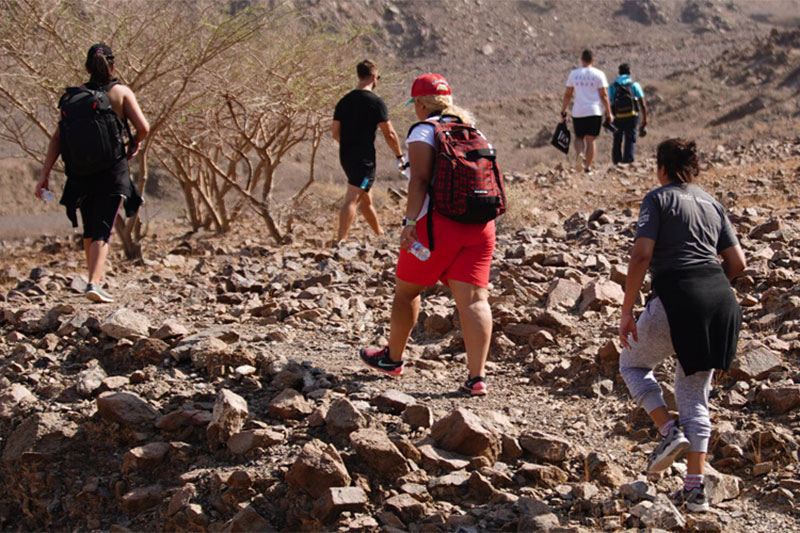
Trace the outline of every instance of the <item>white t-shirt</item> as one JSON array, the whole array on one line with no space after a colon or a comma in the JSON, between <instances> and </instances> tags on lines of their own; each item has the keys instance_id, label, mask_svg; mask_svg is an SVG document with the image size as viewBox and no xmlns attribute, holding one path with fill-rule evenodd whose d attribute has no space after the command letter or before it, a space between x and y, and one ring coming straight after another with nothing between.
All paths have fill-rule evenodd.
<instances>
[{"instance_id":1,"label":"white t-shirt","mask_svg":"<svg viewBox=\"0 0 800 533\"><path fill-rule=\"evenodd\" d=\"M435 141L434 136L435 132L435 128L433 124L425 123L423 122L414 127L410 132L406 140L406 147L413 142L423 142L429 145L435 149ZM427 214L430 199L428 194L426 194L425 199L419 214L416 219L418 221Z\"/></svg>"},{"instance_id":2,"label":"white t-shirt","mask_svg":"<svg viewBox=\"0 0 800 533\"><path fill-rule=\"evenodd\" d=\"M566 86L574 88L574 102L572 112L573 118L579 118L593 116L603 116L603 110L602 104L598 89L608 87L607 78L601 70L591 67L581 67L570 72Z\"/></svg>"}]
</instances>

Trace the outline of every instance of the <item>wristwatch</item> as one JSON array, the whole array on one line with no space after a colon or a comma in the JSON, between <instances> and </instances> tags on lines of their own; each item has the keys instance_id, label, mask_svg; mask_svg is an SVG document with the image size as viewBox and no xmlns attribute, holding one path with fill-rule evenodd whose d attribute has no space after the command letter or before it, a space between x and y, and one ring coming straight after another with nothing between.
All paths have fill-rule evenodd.
<instances>
[{"instance_id":1,"label":"wristwatch","mask_svg":"<svg viewBox=\"0 0 800 533\"><path fill-rule=\"evenodd\" d=\"M410 220L405 217L403 217L401 224L401 225L404 229L407 226L416 226L416 220Z\"/></svg>"}]
</instances>

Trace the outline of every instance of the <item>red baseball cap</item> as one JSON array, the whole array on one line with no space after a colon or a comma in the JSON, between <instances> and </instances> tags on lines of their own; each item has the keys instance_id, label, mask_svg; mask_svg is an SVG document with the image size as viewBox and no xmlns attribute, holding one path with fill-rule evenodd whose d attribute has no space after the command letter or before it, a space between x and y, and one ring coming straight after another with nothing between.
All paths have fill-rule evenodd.
<instances>
[{"instance_id":1,"label":"red baseball cap","mask_svg":"<svg viewBox=\"0 0 800 533\"><path fill-rule=\"evenodd\" d=\"M415 97L429 95L451 95L451 89L446 79L439 74L433 73L427 73L420 76L413 82L411 92L411 98L404 104L407 105L413 102Z\"/></svg>"}]
</instances>

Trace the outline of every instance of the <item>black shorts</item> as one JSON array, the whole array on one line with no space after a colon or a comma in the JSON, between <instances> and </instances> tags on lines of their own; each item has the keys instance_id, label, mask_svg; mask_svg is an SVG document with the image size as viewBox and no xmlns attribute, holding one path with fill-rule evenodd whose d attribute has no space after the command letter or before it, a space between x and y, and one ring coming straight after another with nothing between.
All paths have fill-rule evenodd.
<instances>
[{"instance_id":1,"label":"black shorts","mask_svg":"<svg viewBox=\"0 0 800 533\"><path fill-rule=\"evenodd\" d=\"M574 132L576 137L592 136L597 137L600 133L602 122L602 116L589 116L587 117L573 118L573 122Z\"/></svg>"},{"instance_id":2,"label":"black shorts","mask_svg":"<svg viewBox=\"0 0 800 533\"><path fill-rule=\"evenodd\" d=\"M125 196L117 195L90 195L81 199L79 207L83 224L83 235L84 239L90 239L93 241L99 241L108 242L111 235L116 218Z\"/></svg>"},{"instance_id":3,"label":"black shorts","mask_svg":"<svg viewBox=\"0 0 800 533\"><path fill-rule=\"evenodd\" d=\"M375 181L375 166L369 167L365 165L352 165L354 166L344 167L344 170L347 176L349 184L365 191L366 192L370 191Z\"/></svg>"}]
</instances>

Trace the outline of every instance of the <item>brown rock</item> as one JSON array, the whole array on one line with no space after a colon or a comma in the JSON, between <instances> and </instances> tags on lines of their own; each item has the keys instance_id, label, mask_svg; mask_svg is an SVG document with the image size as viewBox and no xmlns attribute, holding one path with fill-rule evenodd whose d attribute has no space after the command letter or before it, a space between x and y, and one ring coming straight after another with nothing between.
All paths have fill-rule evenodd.
<instances>
[{"instance_id":1,"label":"brown rock","mask_svg":"<svg viewBox=\"0 0 800 533\"><path fill-rule=\"evenodd\" d=\"M160 485L149 485L151 486L142 487L134 489L122 496L120 503L121 508L127 513L131 515L135 515L143 511L159 504L163 498L163 490Z\"/></svg>"},{"instance_id":2,"label":"brown rock","mask_svg":"<svg viewBox=\"0 0 800 533\"><path fill-rule=\"evenodd\" d=\"M34 414L24 420L7 439L3 453L3 462L14 461L29 457L50 458L60 456L71 444L72 440L78 432L78 426L58 413L49 412Z\"/></svg>"},{"instance_id":3,"label":"brown rock","mask_svg":"<svg viewBox=\"0 0 800 533\"><path fill-rule=\"evenodd\" d=\"M158 411L147 402L135 393L129 392L106 392L101 394L97 399L97 405L98 411L101 417L109 421L121 423L125 425L134 426L142 424L150 423L158 417Z\"/></svg>"},{"instance_id":4,"label":"brown rock","mask_svg":"<svg viewBox=\"0 0 800 533\"><path fill-rule=\"evenodd\" d=\"M220 389L217 395L212 415L212 419L207 428L206 433L209 446L212 451L216 450L220 446L226 443L229 438L241 430L248 416L249 412L247 402L240 396L227 389Z\"/></svg>"},{"instance_id":5,"label":"brown rock","mask_svg":"<svg viewBox=\"0 0 800 533\"><path fill-rule=\"evenodd\" d=\"M487 457L493 464L501 452L501 445L499 436L491 425L485 423L475 414L463 408L457 408L433 425L431 429L431 436L440 448L469 456L481 455Z\"/></svg>"},{"instance_id":6,"label":"brown rock","mask_svg":"<svg viewBox=\"0 0 800 533\"><path fill-rule=\"evenodd\" d=\"M345 436L358 429L367 425L366 419L354 405L344 397L332 403L326 416L326 424L328 432L333 436Z\"/></svg>"},{"instance_id":7,"label":"brown rock","mask_svg":"<svg viewBox=\"0 0 800 533\"><path fill-rule=\"evenodd\" d=\"M600 279L592 282L583 289L578 307L579 312L583 313L586 309L597 310L607 305L617 306L621 305L624 297L624 292L620 285L610 280Z\"/></svg>"},{"instance_id":8,"label":"brown rock","mask_svg":"<svg viewBox=\"0 0 800 533\"><path fill-rule=\"evenodd\" d=\"M561 278L553 281L548 289L548 295L546 303L546 308L551 308L564 309L568 310L573 308L581 295L582 288L580 284L570 279Z\"/></svg>"},{"instance_id":9,"label":"brown rock","mask_svg":"<svg viewBox=\"0 0 800 533\"><path fill-rule=\"evenodd\" d=\"M525 463L518 471L520 475L532 480L538 484L551 488L553 488L568 481L568 473L554 465L541 465L529 463Z\"/></svg>"},{"instance_id":10,"label":"brown rock","mask_svg":"<svg viewBox=\"0 0 800 533\"><path fill-rule=\"evenodd\" d=\"M196 486L190 483L179 488L173 495L168 506L166 516L172 516L185 508L191 501L191 500L197 496Z\"/></svg>"},{"instance_id":11,"label":"brown rock","mask_svg":"<svg viewBox=\"0 0 800 533\"><path fill-rule=\"evenodd\" d=\"M427 470L432 471L436 471L441 469L446 470L459 470L467 467L470 462L469 458L463 456L458 454L438 449L429 444L417 446L421 456L421 465Z\"/></svg>"},{"instance_id":12,"label":"brown rock","mask_svg":"<svg viewBox=\"0 0 800 533\"><path fill-rule=\"evenodd\" d=\"M239 455L245 454L250 451L257 448L266 448L282 442L286 439L283 434L269 429L254 429L239 432L233 435L228 439L227 444L228 450L232 453Z\"/></svg>"},{"instance_id":13,"label":"brown rock","mask_svg":"<svg viewBox=\"0 0 800 533\"><path fill-rule=\"evenodd\" d=\"M373 400L374 404L381 412L395 414L400 414L408 407L415 404L417 400L413 397L395 389L389 389L376 396Z\"/></svg>"},{"instance_id":14,"label":"brown rock","mask_svg":"<svg viewBox=\"0 0 800 533\"><path fill-rule=\"evenodd\" d=\"M774 388L768 388L758 393L757 400L761 403L768 406L772 412L779 414L783 414L800 407L800 385L791 385Z\"/></svg>"},{"instance_id":15,"label":"brown rock","mask_svg":"<svg viewBox=\"0 0 800 533\"><path fill-rule=\"evenodd\" d=\"M407 525L420 519L425 513L425 505L417 500L409 494L399 494L388 499L384 502L384 506L390 511L397 514Z\"/></svg>"},{"instance_id":16,"label":"brown rock","mask_svg":"<svg viewBox=\"0 0 800 533\"><path fill-rule=\"evenodd\" d=\"M517 438L511 435L504 434L501 436L502 448L500 459L506 462L514 462L523 456L523 450Z\"/></svg>"},{"instance_id":17,"label":"brown rock","mask_svg":"<svg viewBox=\"0 0 800 533\"><path fill-rule=\"evenodd\" d=\"M269 521L262 516L250 505L248 505L238 512L231 520L226 530L232 533L266 532L275 530Z\"/></svg>"},{"instance_id":18,"label":"brown rock","mask_svg":"<svg viewBox=\"0 0 800 533\"><path fill-rule=\"evenodd\" d=\"M164 442L155 442L134 448L128 451L123 458L122 471L124 473L154 468L162 463L170 448L169 444Z\"/></svg>"},{"instance_id":19,"label":"brown rock","mask_svg":"<svg viewBox=\"0 0 800 533\"><path fill-rule=\"evenodd\" d=\"M375 471L386 478L400 477L407 474L410 470L405 457L390 439L384 431L368 428L364 428L350 434L350 441L354 449L360 458Z\"/></svg>"},{"instance_id":20,"label":"brown rock","mask_svg":"<svg viewBox=\"0 0 800 533\"><path fill-rule=\"evenodd\" d=\"M433 422L433 412L431 408L425 405L419 404L412 404L405 408L402 414L402 419L413 428L427 428L432 426Z\"/></svg>"},{"instance_id":21,"label":"brown rock","mask_svg":"<svg viewBox=\"0 0 800 533\"><path fill-rule=\"evenodd\" d=\"M358 487L332 487L327 489L323 495L315 502L312 515L319 519L324 521L335 517L344 512L360 512L364 510L369 502L366 494L362 488Z\"/></svg>"},{"instance_id":22,"label":"brown rock","mask_svg":"<svg viewBox=\"0 0 800 533\"><path fill-rule=\"evenodd\" d=\"M305 399L301 393L294 389L285 389L274 398L273 398L269 405L269 412L271 416L282 419L291 419L300 418L313 413L313 405Z\"/></svg>"},{"instance_id":23,"label":"brown rock","mask_svg":"<svg viewBox=\"0 0 800 533\"><path fill-rule=\"evenodd\" d=\"M127 308L121 308L114 311L106 317L100 325L101 331L110 337L117 339L135 339L141 337L147 337L149 333L150 324L149 320L146 316Z\"/></svg>"},{"instance_id":24,"label":"brown rock","mask_svg":"<svg viewBox=\"0 0 800 533\"><path fill-rule=\"evenodd\" d=\"M564 461L567 457L571 447L570 443L564 439L538 431L532 431L524 434L520 437L520 444L535 460L557 463Z\"/></svg>"},{"instance_id":25,"label":"brown rock","mask_svg":"<svg viewBox=\"0 0 800 533\"><path fill-rule=\"evenodd\" d=\"M620 467L610 460L597 452L591 452L584 458L584 474L586 482L596 480L605 485L613 488L617 488L626 482L626 478Z\"/></svg>"},{"instance_id":26,"label":"brown rock","mask_svg":"<svg viewBox=\"0 0 800 533\"><path fill-rule=\"evenodd\" d=\"M743 380L754 379L761 380L767 378L771 372L778 370L782 364L781 358L773 351L759 343L749 343L734 359L729 372L731 377L738 380Z\"/></svg>"},{"instance_id":27,"label":"brown rock","mask_svg":"<svg viewBox=\"0 0 800 533\"><path fill-rule=\"evenodd\" d=\"M517 526L517 531L548 531L560 527L558 518L553 511L545 502L526 497L522 497L517 503L520 516Z\"/></svg>"},{"instance_id":28,"label":"brown rock","mask_svg":"<svg viewBox=\"0 0 800 533\"><path fill-rule=\"evenodd\" d=\"M154 338L139 338L134 344L130 352L132 357L137 360L159 364L164 358L169 347L167 343L162 340Z\"/></svg>"},{"instance_id":29,"label":"brown rock","mask_svg":"<svg viewBox=\"0 0 800 533\"><path fill-rule=\"evenodd\" d=\"M351 479L339 453L333 445L324 443L318 440L314 440L306 444L286 475L286 479L289 484L306 492L316 498L321 497L329 487L342 487L350 485Z\"/></svg>"},{"instance_id":30,"label":"brown rock","mask_svg":"<svg viewBox=\"0 0 800 533\"><path fill-rule=\"evenodd\" d=\"M153 333L152 338L163 340L186 336L190 332L182 325L173 321L167 321Z\"/></svg>"}]
</instances>

